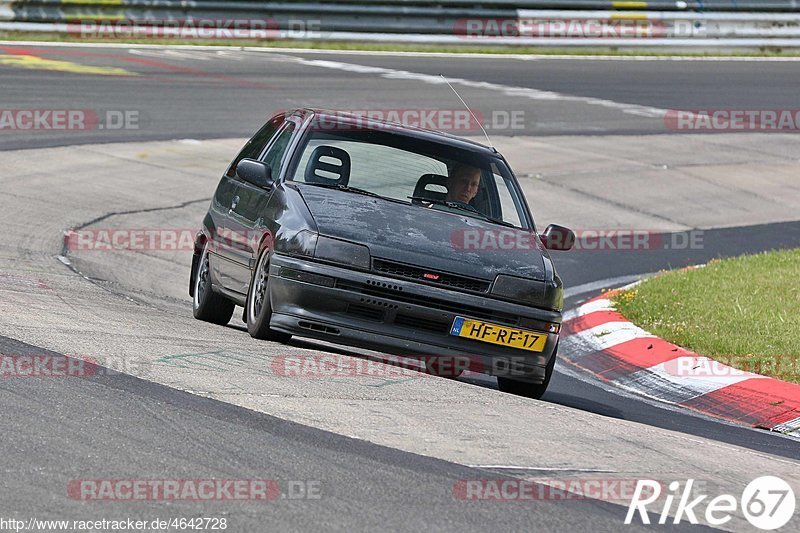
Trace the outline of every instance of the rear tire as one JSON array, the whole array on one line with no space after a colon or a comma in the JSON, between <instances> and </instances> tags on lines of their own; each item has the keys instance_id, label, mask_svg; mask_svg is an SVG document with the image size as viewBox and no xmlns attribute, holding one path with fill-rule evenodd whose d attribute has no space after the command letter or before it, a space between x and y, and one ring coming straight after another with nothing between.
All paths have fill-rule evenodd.
<instances>
[{"instance_id":1,"label":"rear tire","mask_svg":"<svg viewBox=\"0 0 800 533\"><path fill-rule=\"evenodd\" d=\"M537 384L515 380L498 376L497 379L499 391L534 399L541 399L545 393L549 385L554 369L558 348L558 343L546 368L545 378L542 384Z\"/></svg>"},{"instance_id":2,"label":"rear tire","mask_svg":"<svg viewBox=\"0 0 800 533\"><path fill-rule=\"evenodd\" d=\"M209 263L208 243L205 243L194 274L193 315L197 319L220 325L226 325L230 320L234 312L235 304L223 296L214 292L212 286Z\"/></svg>"},{"instance_id":3,"label":"rear tire","mask_svg":"<svg viewBox=\"0 0 800 533\"><path fill-rule=\"evenodd\" d=\"M291 338L291 334L275 331L269 328L272 312L269 287L269 250L263 250L259 258L253 274L246 302L245 315L248 332L254 338L279 342L286 342Z\"/></svg>"}]
</instances>

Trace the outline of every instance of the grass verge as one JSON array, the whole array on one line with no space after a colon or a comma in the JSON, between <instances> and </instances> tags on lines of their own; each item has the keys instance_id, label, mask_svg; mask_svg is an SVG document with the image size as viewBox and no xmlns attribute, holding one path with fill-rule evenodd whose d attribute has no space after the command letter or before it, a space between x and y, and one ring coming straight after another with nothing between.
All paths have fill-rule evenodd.
<instances>
[{"instance_id":1,"label":"grass verge","mask_svg":"<svg viewBox=\"0 0 800 533\"><path fill-rule=\"evenodd\" d=\"M363 42L238 39L226 40L220 39L102 39L82 38L68 34L57 33L0 31L0 40L49 42L119 44L181 45L282 48L291 48L315 50L370 51L430 53L470 53L502 55L554 55L585 56L639 56L668 57L672 56L697 57L800 57L800 51L773 48L753 51L661 51L646 49L635 50L615 48L562 48L498 45L437 45Z\"/></svg>"},{"instance_id":2,"label":"grass verge","mask_svg":"<svg viewBox=\"0 0 800 533\"><path fill-rule=\"evenodd\" d=\"M632 289L618 293L613 299L618 310L636 325L668 341L735 368L770 376L800 384L800 249L757 254L722 260L712 260L706 267L667 272L647 280Z\"/></svg>"}]
</instances>

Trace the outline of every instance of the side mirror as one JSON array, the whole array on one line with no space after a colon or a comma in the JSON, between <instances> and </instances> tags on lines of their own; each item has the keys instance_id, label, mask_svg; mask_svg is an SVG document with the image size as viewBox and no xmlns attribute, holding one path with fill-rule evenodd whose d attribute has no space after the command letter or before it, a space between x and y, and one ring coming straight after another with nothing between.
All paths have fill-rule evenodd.
<instances>
[{"instance_id":1,"label":"side mirror","mask_svg":"<svg viewBox=\"0 0 800 533\"><path fill-rule=\"evenodd\" d=\"M565 227L553 224L547 226L543 233L540 236L541 241L546 249L558 251L566 251L573 248L575 241L575 233L571 230Z\"/></svg>"},{"instance_id":2,"label":"side mirror","mask_svg":"<svg viewBox=\"0 0 800 533\"><path fill-rule=\"evenodd\" d=\"M236 167L236 175L240 178L247 182L262 188L271 188L274 184L271 174L271 168L265 163L251 159L246 158L239 161Z\"/></svg>"}]
</instances>

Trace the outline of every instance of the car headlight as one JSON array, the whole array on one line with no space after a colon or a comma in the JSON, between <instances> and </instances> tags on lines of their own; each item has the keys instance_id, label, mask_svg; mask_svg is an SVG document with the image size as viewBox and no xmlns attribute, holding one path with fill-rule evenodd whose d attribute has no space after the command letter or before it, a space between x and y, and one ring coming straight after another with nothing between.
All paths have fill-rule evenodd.
<instances>
[{"instance_id":1,"label":"car headlight","mask_svg":"<svg viewBox=\"0 0 800 533\"><path fill-rule=\"evenodd\" d=\"M316 250L314 254L315 259L323 260L367 270L370 268L371 258L369 248L366 246L346 241L323 236L319 236L316 246Z\"/></svg>"},{"instance_id":2,"label":"car headlight","mask_svg":"<svg viewBox=\"0 0 800 533\"><path fill-rule=\"evenodd\" d=\"M275 251L281 253L289 255L313 257L319 235L313 231L307 230L301 230L288 239L277 239L275 242Z\"/></svg>"},{"instance_id":3,"label":"car headlight","mask_svg":"<svg viewBox=\"0 0 800 533\"><path fill-rule=\"evenodd\" d=\"M556 310L560 310L563 306L563 289L559 279L554 283L527 279L501 274L496 277L491 291L491 295L521 303Z\"/></svg>"}]
</instances>

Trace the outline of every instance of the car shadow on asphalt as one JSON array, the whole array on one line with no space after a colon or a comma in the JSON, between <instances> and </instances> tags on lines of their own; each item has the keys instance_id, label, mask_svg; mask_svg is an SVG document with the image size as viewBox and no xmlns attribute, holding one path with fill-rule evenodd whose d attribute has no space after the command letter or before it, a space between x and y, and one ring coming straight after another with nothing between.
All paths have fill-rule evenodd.
<instances>
[{"instance_id":1,"label":"car shadow on asphalt","mask_svg":"<svg viewBox=\"0 0 800 533\"><path fill-rule=\"evenodd\" d=\"M559 389L558 382L563 380L564 376L555 375L549 391L545 394L541 401L560 405L609 417L620 419L624 418L619 410L593 400L576 396L553 389ZM372 351L357 352L322 341L293 337L286 345L314 351L347 356L367 360L377 361L386 364L413 370L408 364L386 359L390 355ZM498 389L496 378L488 375L468 371L457 378L441 378L445 379L453 379L460 382L479 387L496 390ZM226 327L247 333L247 329L245 325L237 323L229 323ZM425 374L421 368L416 371Z\"/></svg>"},{"instance_id":2,"label":"car shadow on asphalt","mask_svg":"<svg viewBox=\"0 0 800 533\"><path fill-rule=\"evenodd\" d=\"M620 410L607 405L600 404L592 400L558 392L549 391L543 396L542 401L556 404L608 417L619 419L625 419Z\"/></svg>"}]
</instances>

